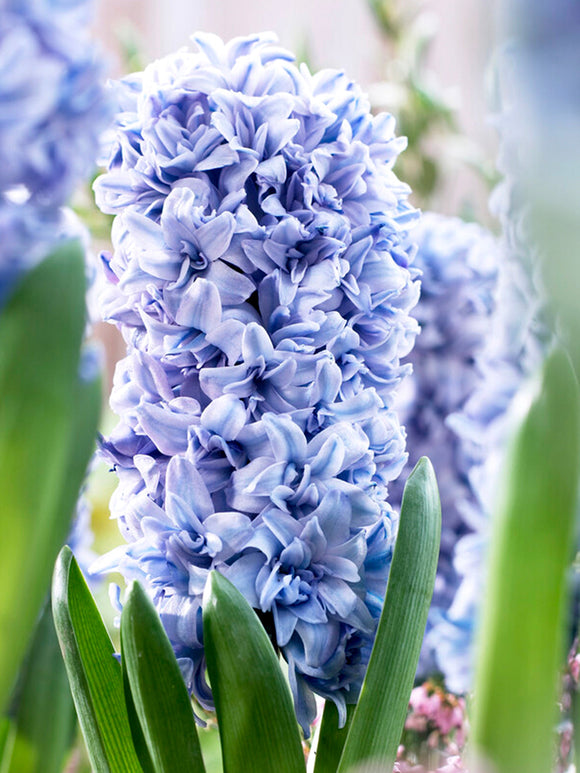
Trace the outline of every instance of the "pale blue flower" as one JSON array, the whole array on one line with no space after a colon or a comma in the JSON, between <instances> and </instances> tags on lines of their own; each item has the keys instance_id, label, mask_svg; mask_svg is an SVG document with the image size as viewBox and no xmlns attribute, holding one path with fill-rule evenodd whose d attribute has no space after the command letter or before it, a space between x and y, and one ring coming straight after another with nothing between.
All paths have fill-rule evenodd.
<instances>
[{"instance_id":1,"label":"pale blue flower","mask_svg":"<svg viewBox=\"0 0 580 773\"><path fill-rule=\"evenodd\" d=\"M0 308L20 277L44 258L65 239L79 237L86 242L84 228L62 207L77 184L94 167L99 135L110 115L102 81L102 64L88 37L89 3L83 0L0 0Z\"/></svg>"},{"instance_id":2,"label":"pale blue flower","mask_svg":"<svg viewBox=\"0 0 580 773\"><path fill-rule=\"evenodd\" d=\"M453 555L456 541L472 530L463 511L465 500L471 497L470 467L472 460L449 421L450 416L462 410L481 380L476 363L484 349L494 308L494 293L497 276L500 248L498 242L482 226L428 212L411 236L419 248L413 264L422 271L422 290L420 300L414 312L421 330L409 359L413 366L413 375L406 383L401 399L401 419L406 428L409 457L407 468L396 483L393 492L393 504L400 504L404 482L420 457L427 456L433 461L440 491L442 510L441 546L434 594L427 630L448 611L458 587L459 579L453 565ZM425 675L433 670L433 653L426 641L419 666L420 673Z\"/></svg>"},{"instance_id":3,"label":"pale blue flower","mask_svg":"<svg viewBox=\"0 0 580 773\"><path fill-rule=\"evenodd\" d=\"M406 236L417 214L407 202L408 191L391 170L403 145L389 116L372 116L365 96L342 72L299 70L270 34L239 38L226 45L212 35L197 35L199 54L181 51L114 85L120 109L107 172L94 185L101 209L115 215L112 252L100 256L107 285L101 300L104 317L118 325L130 349L117 371L111 404L121 420L102 448L116 468L120 483L110 507L128 544L100 560L98 567L141 579L152 594L191 689L204 706L211 706L211 693L206 682L200 603L209 570L216 569L232 579L262 616L287 664L299 720L306 733L314 714L314 692L336 701L342 720L360 688L384 594L396 522L386 491L406 462L404 435L394 408L394 392L408 370L399 360L410 351L418 327L409 314L419 294Z\"/></svg>"},{"instance_id":4,"label":"pale blue flower","mask_svg":"<svg viewBox=\"0 0 580 773\"><path fill-rule=\"evenodd\" d=\"M102 61L88 36L88 11L90 4L85 0L63 3L46 0L2 0L0 7L0 194L18 186L24 186L35 203L53 207L66 203L76 184L92 170L98 147L98 138L108 118L107 104L104 98Z\"/></svg>"},{"instance_id":5,"label":"pale blue flower","mask_svg":"<svg viewBox=\"0 0 580 773\"><path fill-rule=\"evenodd\" d=\"M544 293L539 275L538 255L531 234L530 213L523 190L526 145L511 90L514 61L509 51L502 70L504 101L502 111L496 120L501 138L498 167L505 177L492 196L491 207L502 225L501 253L495 299L495 310L489 322L485 347L478 360L478 382L463 407L448 419L448 424L459 437L468 471L468 495L457 502L471 534L460 537L455 548L453 562L457 578L454 599L439 624L435 625L429 637L439 667L443 672L449 687L459 693L471 689L474 658L474 645L480 609L481 590L485 583L485 561L491 517L494 508L509 438L514 430L514 407L520 392L540 368L551 340Z\"/></svg>"}]
</instances>

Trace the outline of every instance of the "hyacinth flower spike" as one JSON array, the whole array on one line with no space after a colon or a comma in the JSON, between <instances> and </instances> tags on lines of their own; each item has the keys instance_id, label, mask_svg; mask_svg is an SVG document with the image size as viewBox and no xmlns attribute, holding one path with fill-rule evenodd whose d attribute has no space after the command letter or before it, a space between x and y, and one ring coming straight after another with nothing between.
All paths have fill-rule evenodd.
<instances>
[{"instance_id":1,"label":"hyacinth flower spike","mask_svg":"<svg viewBox=\"0 0 580 773\"><path fill-rule=\"evenodd\" d=\"M395 391L410 369L400 361L411 349L418 326L409 314L420 292L407 235L418 214L407 202L409 190L391 170L406 141L396 137L391 116L372 116L367 98L343 72L309 73L267 33L224 43L213 35L195 35L199 51L173 54L114 84L119 110L106 173L94 183L99 207L115 216L112 252L101 255L104 287L101 299L102 315L121 329L129 351L118 367L111 401L120 422L101 447L120 478L111 506L127 544L97 562L97 570L119 569L127 579L138 579L153 599L179 660L189 689L205 708L212 708L212 695L206 680L202 617L203 590L211 570L228 577L264 619L288 665L295 706L305 735L315 715L314 693L334 701L344 723L347 704L357 700L381 610L398 518L389 503L388 488L406 462L404 435L395 408Z\"/></svg>"}]
</instances>

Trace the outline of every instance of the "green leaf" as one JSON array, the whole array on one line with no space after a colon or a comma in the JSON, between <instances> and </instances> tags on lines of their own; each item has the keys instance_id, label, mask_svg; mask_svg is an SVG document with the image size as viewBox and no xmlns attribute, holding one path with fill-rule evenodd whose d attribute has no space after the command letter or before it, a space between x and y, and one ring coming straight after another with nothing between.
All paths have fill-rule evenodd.
<instances>
[{"instance_id":1,"label":"green leaf","mask_svg":"<svg viewBox=\"0 0 580 773\"><path fill-rule=\"evenodd\" d=\"M172 773L176 771L203 772L204 768L191 702L171 645L153 605L138 583L133 583L121 617L121 640L122 660L133 700L155 773Z\"/></svg>"},{"instance_id":2,"label":"green leaf","mask_svg":"<svg viewBox=\"0 0 580 773\"><path fill-rule=\"evenodd\" d=\"M35 630L33 639L20 673L11 711L13 722L11 733L10 752L3 758L2 773L61 773L66 756L74 743L77 724L75 711L64 664L55 632L50 604L46 603Z\"/></svg>"},{"instance_id":3,"label":"green leaf","mask_svg":"<svg viewBox=\"0 0 580 773\"><path fill-rule=\"evenodd\" d=\"M27 275L0 313L0 488L0 527L2 534L0 553L0 708L5 706L43 601L49 587L52 568L58 551L68 532L73 508L96 434L98 407L94 399L94 387L80 388L78 379L79 355L85 320L84 291L85 287L83 254L77 242L63 246Z\"/></svg>"},{"instance_id":4,"label":"green leaf","mask_svg":"<svg viewBox=\"0 0 580 773\"><path fill-rule=\"evenodd\" d=\"M339 767L340 773L345 773L356 765L364 763L365 773L392 770L405 721L410 694L412 689L434 586L440 539L441 521L440 503L434 471L429 460L423 456L410 475L404 491L397 541L390 571L384 606L368 668Z\"/></svg>"},{"instance_id":5,"label":"green leaf","mask_svg":"<svg viewBox=\"0 0 580 773\"><path fill-rule=\"evenodd\" d=\"M70 549L65 546L59 555L54 573L52 602L55 625L67 671L73 697L92 766L97 773L141 773L141 769L133 744L125 702L121 666L115 658L113 646L86 583Z\"/></svg>"},{"instance_id":6,"label":"green leaf","mask_svg":"<svg viewBox=\"0 0 580 773\"><path fill-rule=\"evenodd\" d=\"M139 719L131 692L126 669L122 666L123 683L125 702L134 747L141 766L144 773L156 773L149 752L141 724Z\"/></svg>"},{"instance_id":7,"label":"green leaf","mask_svg":"<svg viewBox=\"0 0 580 773\"><path fill-rule=\"evenodd\" d=\"M336 773L352 721L355 709L355 705L347 705L347 719L344 728L338 728L338 711L333 701L326 701L319 733L316 744L311 753L315 758L314 773Z\"/></svg>"},{"instance_id":8,"label":"green leaf","mask_svg":"<svg viewBox=\"0 0 580 773\"><path fill-rule=\"evenodd\" d=\"M15 728L13 720L7 716L2 716L0 719L0 773L3 771L4 765L9 763L15 732Z\"/></svg>"},{"instance_id":9,"label":"green leaf","mask_svg":"<svg viewBox=\"0 0 580 773\"><path fill-rule=\"evenodd\" d=\"M577 384L567 356L556 350L547 361L541 393L532 405L516 437L507 466L507 476L503 499L496 512L490 549L489 576L483 612L474 704L472 740L474 750L499 773L543 773L550 770L558 691L559 671L564 655L563 634L567 592L567 576L573 553L579 459L580 428Z\"/></svg>"},{"instance_id":10,"label":"green leaf","mask_svg":"<svg viewBox=\"0 0 580 773\"><path fill-rule=\"evenodd\" d=\"M221 746L219 736L219 731L216 723L208 723L208 727L199 729L198 735L203 756L207 770L213 773L223 773Z\"/></svg>"},{"instance_id":11,"label":"green leaf","mask_svg":"<svg viewBox=\"0 0 580 773\"><path fill-rule=\"evenodd\" d=\"M216 572L211 572L206 586L203 603L203 621L204 641L208 670L217 712L225 773L305 773L305 762L291 696L272 645L256 614L236 588L224 577Z\"/></svg>"}]
</instances>

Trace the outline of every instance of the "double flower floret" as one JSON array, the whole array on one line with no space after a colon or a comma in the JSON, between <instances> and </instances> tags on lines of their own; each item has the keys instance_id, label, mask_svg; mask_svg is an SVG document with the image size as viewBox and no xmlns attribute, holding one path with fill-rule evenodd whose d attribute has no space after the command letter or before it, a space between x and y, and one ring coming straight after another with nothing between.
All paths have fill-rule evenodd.
<instances>
[{"instance_id":1,"label":"double flower floret","mask_svg":"<svg viewBox=\"0 0 580 773\"><path fill-rule=\"evenodd\" d=\"M313 691L335 701L344 719L345 704L357 699L383 598L397 519L387 501L388 486L406 463L404 435L393 407L396 388L409 369L399 361L411 349L418 327L408 313L418 299L418 285L405 238L417 214L406 201L409 191L392 173L392 165L403 146L388 115L372 116L365 96L343 73L328 70L313 76L304 66L298 69L270 34L237 39L226 45L212 35L197 35L199 53L178 52L115 85L120 108L108 171L95 185L101 209L115 215L112 253L103 253L102 315L120 327L130 351L118 368L111 402L121 421L102 447L117 469L120 483L111 508L128 543L100 563L142 580L154 598L191 689L204 706L211 705L203 652L201 600L207 573L214 568L230 578L259 613L287 663L299 719L306 733L315 711Z\"/></svg>"}]
</instances>

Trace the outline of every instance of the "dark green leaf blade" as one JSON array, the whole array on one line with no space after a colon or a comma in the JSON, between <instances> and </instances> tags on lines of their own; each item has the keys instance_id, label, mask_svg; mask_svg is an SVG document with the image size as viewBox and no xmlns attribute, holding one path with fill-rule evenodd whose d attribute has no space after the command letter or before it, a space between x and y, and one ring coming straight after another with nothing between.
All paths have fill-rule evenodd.
<instances>
[{"instance_id":1,"label":"dark green leaf blade","mask_svg":"<svg viewBox=\"0 0 580 773\"><path fill-rule=\"evenodd\" d=\"M134 583L131 589L121 617L121 642L123 667L126 671L133 701L147 745L155 773L172 773L176 771L203 772L204 768L191 702L173 650L156 611L152 603L138 583Z\"/></svg>"},{"instance_id":2,"label":"dark green leaf blade","mask_svg":"<svg viewBox=\"0 0 580 773\"><path fill-rule=\"evenodd\" d=\"M141 768L134 749L125 705L121 667L115 658L113 646L89 590L71 551L66 546L59 555L54 573L52 599L54 620L79 720L93 769L99 773L141 773Z\"/></svg>"},{"instance_id":3,"label":"dark green leaf blade","mask_svg":"<svg viewBox=\"0 0 580 773\"><path fill-rule=\"evenodd\" d=\"M305 773L305 763L296 719L289 691L273 648L264 629L254 611L235 587L224 577L215 571L209 575L204 595L203 610L204 643L209 675L217 711L225 773Z\"/></svg>"},{"instance_id":4,"label":"dark green leaf blade","mask_svg":"<svg viewBox=\"0 0 580 773\"><path fill-rule=\"evenodd\" d=\"M315 755L314 773L336 773L354 714L355 706L351 704L347 706L347 718L344 728L338 728L338 711L333 701L326 701L319 733L315 747L310 753Z\"/></svg>"},{"instance_id":5,"label":"dark green leaf blade","mask_svg":"<svg viewBox=\"0 0 580 773\"><path fill-rule=\"evenodd\" d=\"M438 491L433 469L429 459L422 457L410 475L404 490L397 541L390 571L384 606L366 676L339 766L340 773L345 773L355 766L364 763L365 773L376 773L392 769L403 728L420 652L433 591L440 543L441 515Z\"/></svg>"},{"instance_id":6,"label":"dark green leaf blade","mask_svg":"<svg viewBox=\"0 0 580 773\"><path fill-rule=\"evenodd\" d=\"M122 671L125 701L134 747L141 766L144 773L155 773L155 771L149 752L143 731L135 706L128 679L127 672L122 663Z\"/></svg>"},{"instance_id":7,"label":"dark green leaf blade","mask_svg":"<svg viewBox=\"0 0 580 773\"><path fill-rule=\"evenodd\" d=\"M75 711L64 664L55 631L50 603L46 603L35 630L32 642L21 670L10 713L13 718L12 736L9 750L2 763L2 773L61 773L66 757L74 742L77 725Z\"/></svg>"},{"instance_id":8,"label":"dark green leaf blade","mask_svg":"<svg viewBox=\"0 0 580 773\"><path fill-rule=\"evenodd\" d=\"M12 688L17 668L23 656L49 585L55 558L67 535L72 511L90 451L84 442L82 456L78 453L74 475L71 466L72 443L77 434L73 427L76 418L79 356L85 321L83 254L79 244L73 241L60 248L26 276L0 313L0 491L0 526L3 537L0 550L0 707L5 706ZM89 411L82 430L93 444L98 413L83 400L83 411Z\"/></svg>"},{"instance_id":9,"label":"dark green leaf blade","mask_svg":"<svg viewBox=\"0 0 580 773\"><path fill-rule=\"evenodd\" d=\"M507 474L503 500L499 504L494 521L476 676L472 739L473 749L499 773L545 773L551 766L560 667L564 656L564 613L567 595L567 574L573 554L579 460L580 427L577 384L569 361L561 351L555 351L546 362L541 394L533 403L516 437L506 469Z\"/></svg>"}]
</instances>

